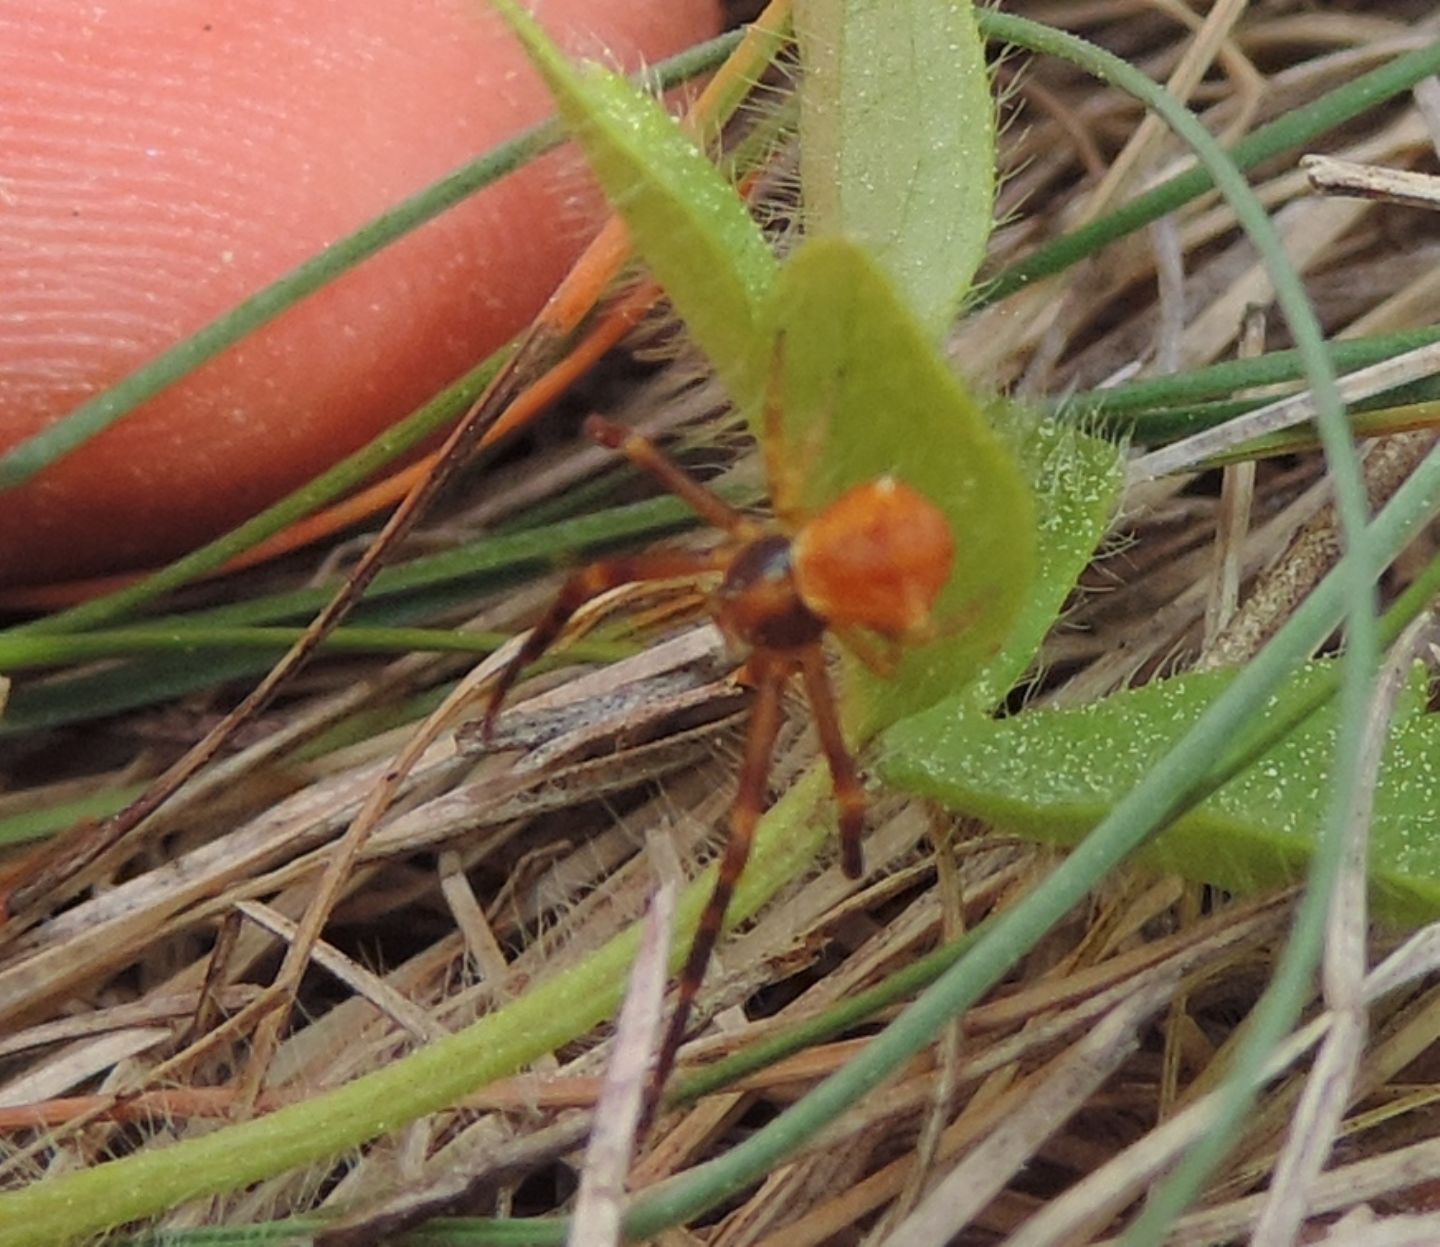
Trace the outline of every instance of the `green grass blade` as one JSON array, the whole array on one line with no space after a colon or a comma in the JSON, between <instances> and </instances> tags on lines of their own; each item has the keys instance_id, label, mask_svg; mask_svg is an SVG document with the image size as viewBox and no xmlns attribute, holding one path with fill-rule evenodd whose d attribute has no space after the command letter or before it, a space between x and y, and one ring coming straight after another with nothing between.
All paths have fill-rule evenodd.
<instances>
[{"instance_id":1,"label":"green grass blade","mask_svg":"<svg viewBox=\"0 0 1440 1247\"><path fill-rule=\"evenodd\" d=\"M520 572L556 565L636 539L660 536L693 525L695 516L677 500L666 497L620 507L528 531L490 537L382 571L354 615L357 622L398 627L418 623L472 603L477 592ZM60 681L21 681L13 689L0 725L0 739L92 719L164 700L230 679L264 672L272 660L265 654L254 651L236 654L174 655L164 660L148 659ZM157 627L232 627L307 619L329 599L330 589L314 587L152 622ZM38 634L15 631L4 635L17 645L28 645Z\"/></svg>"},{"instance_id":2,"label":"green grass blade","mask_svg":"<svg viewBox=\"0 0 1440 1247\"><path fill-rule=\"evenodd\" d=\"M1297 350L1285 349L1249 358L1229 360L1179 373L1149 377L1099 390L1085 391L1056 400L1051 406L1057 417L1088 428L1098 424L1105 431L1150 438L1146 423L1157 413L1169 417L1169 409L1195 405L1218 398L1227 398L1247 389L1298 381L1304 375L1304 365ZM1440 326L1431 325L1383 335L1327 342L1327 354L1336 372L1347 373L1440 341Z\"/></svg>"},{"instance_id":3,"label":"green grass blade","mask_svg":"<svg viewBox=\"0 0 1440 1247\"><path fill-rule=\"evenodd\" d=\"M77 636L0 638L0 669L64 666L77 662L155 652L178 655L209 651L257 650L267 653L283 652L305 635L304 627L140 626L98 631ZM482 655L494 652L512 636L508 633L437 628L351 625L334 629L320 644L321 651L336 653L457 653ZM581 642L581 648L566 647L565 654L584 662L588 653L596 661L611 661L634 652L633 647L605 645L595 652Z\"/></svg>"}]
</instances>

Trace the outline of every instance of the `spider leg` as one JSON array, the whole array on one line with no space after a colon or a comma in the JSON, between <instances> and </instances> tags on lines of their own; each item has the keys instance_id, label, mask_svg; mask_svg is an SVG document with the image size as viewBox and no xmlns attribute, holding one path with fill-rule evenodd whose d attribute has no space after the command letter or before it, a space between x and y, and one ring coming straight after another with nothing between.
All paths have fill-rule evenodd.
<instances>
[{"instance_id":1,"label":"spider leg","mask_svg":"<svg viewBox=\"0 0 1440 1247\"><path fill-rule=\"evenodd\" d=\"M584 432L601 445L619 451L636 464L652 474L665 488L690 506L707 522L739 539L746 539L759 534L759 525L694 479L661 451L649 437L596 414L591 414L584 422Z\"/></svg>"},{"instance_id":2,"label":"spider leg","mask_svg":"<svg viewBox=\"0 0 1440 1247\"><path fill-rule=\"evenodd\" d=\"M533 628L518 652L501 671L492 689L482 724L483 736L489 738L506 697L526 666L545 653L580 607L603 592L626 583L675 579L723 570L730 560L731 552L727 546L710 551L659 550L632 556L600 560L587 565L570 576L545 614Z\"/></svg>"},{"instance_id":3,"label":"spider leg","mask_svg":"<svg viewBox=\"0 0 1440 1247\"><path fill-rule=\"evenodd\" d=\"M836 701L826 668L822 646L817 641L801 653L801 670L806 693L811 706L821 745L831 773L833 788L839 808L842 868L849 879L858 879L863 873L862 838L867 798L853 757L844 740Z\"/></svg>"},{"instance_id":4,"label":"spider leg","mask_svg":"<svg viewBox=\"0 0 1440 1247\"><path fill-rule=\"evenodd\" d=\"M750 659L757 692L750 716L736 795L730 814L730 831L714 888L703 911L678 981L677 1000L656 1059L639 1130L642 1136L649 1128L686 1031L692 1008L723 925L729 903L749 856L754 830L764 807L771 757L781 721L781 697L791 668L788 663L760 650Z\"/></svg>"}]
</instances>

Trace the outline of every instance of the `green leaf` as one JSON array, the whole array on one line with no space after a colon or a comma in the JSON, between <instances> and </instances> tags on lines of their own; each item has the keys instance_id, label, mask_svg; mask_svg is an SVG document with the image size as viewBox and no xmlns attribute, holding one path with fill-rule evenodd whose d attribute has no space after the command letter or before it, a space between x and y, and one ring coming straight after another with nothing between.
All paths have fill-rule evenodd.
<instances>
[{"instance_id":1,"label":"green leaf","mask_svg":"<svg viewBox=\"0 0 1440 1247\"><path fill-rule=\"evenodd\" d=\"M846 685L847 713L863 736L966 685L1001 649L1030 590L1035 554L1035 508L1016 458L951 371L874 261L857 245L835 236L806 241L783 267L772 323L782 345L781 446L771 452L793 479L799 510L812 515L847 489L889 472L912 486L945 511L957 540L957 564L935 612L946 635L906 654L894 677L878 678L857 667ZM784 482L771 482L784 495Z\"/></svg>"},{"instance_id":2,"label":"green leaf","mask_svg":"<svg viewBox=\"0 0 1440 1247\"><path fill-rule=\"evenodd\" d=\"M695 341L707 354L737 405L748 410L758 400L766 356L756 351L758 326L778 267L761 233L731 185L656 101L618 75L596 64L572 65L550 42L536 22L511 0L493 0L551 91L563 121L581 147L594 174L631 231L636 246L684 320Z\"/></svg>"},{"instance_id":3,"label":"green leaf","mask_svg":"<svg viewBox=\"0 0 1440 1247\"><path fill-rule=\"evenodd\" d=\"M970 0L804 0L796 4L795 24L804 68L800 99L801 174L806 232L813 236L841 234L869 249L933 339L950 323L983 257L991 228L995 177L995 112L981 39Z\"/></svg>"},{"instance_id":4,"label":"green leaf","mask_svg":"<svg viewBox=\"0 0 1440 1247\"><path fill-rule=\"evenodd\" d=\"M1032 711L998 721L946 705L899 725L886 735L885 779L1010 832L1070 847L1082 839L1188 730L1236 676L1235 672L1190 673L1118 693L1086 707ZM1328 777L1335 754L1337 712L1332 702L1318 710L1250 767L1142 849L1140 857L1152 865L1241 893L1302 880L1330 801ZM1440 915L1440 837L1434 834L1435 759L1440 757L1440 718L1425 713L1425 681L1413 681L1395 717L1376 799L1371 835L1371 878L1377 912L1388 920L1415 925ZM1253 726L1258 729L1296 705L1314 681L1333 676L1324 663L1311 663L1289 682Z\"/></svg>"}]
</instances>

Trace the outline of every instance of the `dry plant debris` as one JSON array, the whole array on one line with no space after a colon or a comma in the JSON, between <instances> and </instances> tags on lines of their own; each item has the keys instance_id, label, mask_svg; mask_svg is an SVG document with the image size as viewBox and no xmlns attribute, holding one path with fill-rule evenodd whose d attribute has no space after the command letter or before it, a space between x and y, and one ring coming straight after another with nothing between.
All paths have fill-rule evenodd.
<instances>
[{"instance_id":1,"label":"dry plant debris","mask_svg":"<svg viewBox=\"0 0 1440 1247\"><path fill-rule=\"evenodd\" d=\"M301 1008L248 1107L237 1102L247 1038L222 1026L273 974L326 856L412 729L394 726L319 755L302 746L355 714L398 709L466 669L455 656L329 661L311 669L243 746L161 813L143 844L114 851L85 872L68 909L0 947L0 1168L9 1187L209 1129L210 1120L290 1102L347 1080L492 1009L637 921L656 883L644 846L666 837L689 871L710 857L728 804L743 700L693 594L618 601L651 647L602 671L556 673L489 752L461 727L431 744L363 853L306 981ZM692 1233L715 1247L860 1241L1042 1244L1103 1242L1179 1141L1203 1129L1202 1099L1266 976L1288 917L1288 897L1238 903L1136 872L1114 879L933 1055L872 1096L805 1154ZM1180 666L1244 660L1336 557L1319 455L1296 455L1207 476L1168 476L1132 485L1117 537L1048 647L1036 698L1074 704ZM684 1059L709 1061L854 992L1007 904L1050 864L1050 854L887 798L871 814L867 879L857 891L830 865L724 945L699 1002L711 1024ZM1081 271L1023 292L961 324L950 350L969 375L1032 395L1066 393L1140 371L1188 369L1242 351L1249 306L1268 300L1266 279L1224 205L1208 200L1115 247ZM235 1224L313 1210L351 1210L327 1241L364 1242L444 1211L539 1213L565 1209L613 1042L600 1032L529 1071L378 1142L325 1173L300 1173L172 1214L168 1225ZM1428 3L1214 5L1205 17L1165 0L1015 5L1107 45L1173 85L1218 133L1234 136L1440 33ZM1369 1007L1359 1085L1338 1119L1330 1171L1309 1194L1313 1228L1359 1202L1436 1242L1440 997L1422 975L1435 953L1422 937L1357 987ZM1171 169L1181 154L1128 100L1054 63L1007 64L1006 182L991 266L998 267ZM1440 216L1372 200L1316 197L1292 160L1253 174L1334 338L1440 321ZM221 690L57 734L44 750L14 757L0 811L40 808L155 772L235 694ZM819 1045L665 1120L629 1178L643 1187L716 1150L844 1060L860 1036ZM1255 1226L1309 1058L1297 1044L1235 1156L1172 1242L1241 1241ZM724 396L684 358L646 377L617 367L589 401L655 432L710 430L723 416ZM457 499L415 544L481 532L595 471L602 456L563 442L516 465L476 509ZM1331 156L1395 170L1435 167L1440 131L1423 98L1350 130ZM554 588L546 579L455 611L476 628L520 628ZM1368 461L1373 491L1382 497L1432 435L1414 432L1375 444ZM814 735L797 725L783 738L777 792L815 755ZM330 569L296 562L246 575L247 588L293 586ZM1216 530L1239 603L1218 606ZM1278 329L1248 319L1251 348L1286 346ZM1351 1242L1366 1230L1352 1213L1318 1241ZM1311 1042L1338 1021L1316 997Z\"/></svg>"}]
</instances>

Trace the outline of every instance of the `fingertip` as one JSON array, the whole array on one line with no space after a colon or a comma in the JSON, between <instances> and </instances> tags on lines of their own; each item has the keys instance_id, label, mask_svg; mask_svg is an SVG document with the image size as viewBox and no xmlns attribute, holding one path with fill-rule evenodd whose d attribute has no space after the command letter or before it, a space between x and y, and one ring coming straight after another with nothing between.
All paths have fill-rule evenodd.
<instances>
[{"instance_id":1,"label":"fingertip","mask_svg":"<svg viewBox=\"0 0 1440 1247\"><path fill-rule=\"evenodd\" d=\"M550 104L514 44L468 0L262 0L203 12L165 0L131 0L124 5L86 7L82 20L62 5L0 14L0 132L0 282L7 308L0 320L0 452L35 434L364 222L550 112ZM156 564L227 530L369 440L513 335L541 305L604 212L573 155L555 153L443 214L227 350L21 489L7 493L0 535L0 584L34 584ZM601 47L630 65L659 59L715 32L719 16L712 0L546 0L541 16L571 42Z\"/></svg>"}]
</instances>

